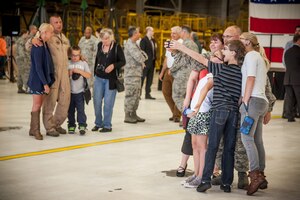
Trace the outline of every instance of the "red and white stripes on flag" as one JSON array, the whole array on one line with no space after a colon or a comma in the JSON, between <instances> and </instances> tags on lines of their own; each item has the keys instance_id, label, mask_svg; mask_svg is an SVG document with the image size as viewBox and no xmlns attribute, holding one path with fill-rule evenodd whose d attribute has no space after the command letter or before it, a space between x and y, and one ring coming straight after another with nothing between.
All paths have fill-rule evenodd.
<instances>
[{"instance_id":1,"label":"red and white stripes on flag","mask_svg":"<svg viewBox=\"0 0 300 200\"><path fill-rule=\"evenodd\" d=\"M275 68L279 68L283 67L282 62L282 56L285 44L292 39L296 26L300 25L300 0L250 0L249 7L249 30L257 35L260 45L264 47L267 55L271 62L271 67Z\"/></svg>"}]
</instances>

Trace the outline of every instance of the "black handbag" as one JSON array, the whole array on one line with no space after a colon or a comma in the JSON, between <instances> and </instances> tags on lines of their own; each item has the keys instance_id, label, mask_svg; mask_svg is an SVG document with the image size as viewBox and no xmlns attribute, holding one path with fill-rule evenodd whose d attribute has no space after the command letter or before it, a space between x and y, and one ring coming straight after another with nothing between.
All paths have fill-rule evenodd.
<instances>
[{"instance_id":1,"label":"black handbag","mask_svg":"<svg viewBox=\"0 0 300 200\"><path fill-rule=\"evenodd\" d=\"M125 90L124 83L124 79L122 75L123 74L118 73L118 71L116 68L115 72L116 70L116 75L117 79L115 81L116 88L118 92L123 92ZM115 56L117 60L117 46L116 44L115 51Z\"/></svg>"},{"instance_id":2,"label":"black handbag","mask_svg":"<svg viewBox=\"0 0 300 200\"><path fill-rule=\"evenodd\" d=\"M88 105L88 104L91 99L91 93L90 89L88 85L87 79L84 77L83 76L84 80L85 87L84 90L84 98L87 105Z\"/></svg>"},{"instance_id":3,"label":"black handbag","mask_svg":"<svg viewBox=\"0 0 300 200\"><path fill-rule=\"evenodd\" d=\"M124 84L120 78L119 80L118 76L115 82L116 84L116 88L118 92L123 92L125 89Z\"/></svg>"}]
</instances>

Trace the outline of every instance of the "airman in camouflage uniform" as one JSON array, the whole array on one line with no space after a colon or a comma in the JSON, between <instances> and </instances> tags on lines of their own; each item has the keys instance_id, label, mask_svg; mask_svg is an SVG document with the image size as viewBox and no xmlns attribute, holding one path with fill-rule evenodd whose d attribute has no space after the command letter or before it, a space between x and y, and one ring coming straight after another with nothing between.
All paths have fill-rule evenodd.
<instances>
[{"instance_id":1,"label":"airman in camouflage uniform","mask_svg":"<svg viewBox=\"0 0 300 200\"><path fill-rule=\"evenodd\" d=\"M172 87L172 97L174 101L177 108L182 112L183 112L183 102L185 98L185 96L187 84L188 79L192 69L196 67L193 65L200 65L196 61L189 56L179 51L175 51L177 52L172 52L172 55L175 54L173 66L170 69L171 75L172 75L174 79ZM191 29L188 27L183 26L182 28L181 37L183 40L183 45L197 52L198 52L198 48L197 46L190 38Z\"/></svg>"},{"instance_id":2,"label":"airman in camouflage uniform","mask_svg":"<svg viewBox=\"0 0 300 200\"><path fill-rule=\"evenodd\" d=\"M25 48L25 44L28 39L28 31L26 30L22 30L21 33L21 35L16 42L16 61L18 69L18 78L17 83L18 89L18 93L23 93L27 92L28 86L27 87L27 82L29 77L30 67L30 60L28 56L28 54ZM25 91L23 88L24 85Z\"/></svg>"},{"instance_id":3,"label":"airman in camouflage uniform","mask_svg":"<svg viewBox=\"0 0 300 200\"><path fill-rule=\"evenodd\" d=\"M82 56L85 58L89 66L92 75L94 75L94 66L95 58L97 50L97 46L99 42L99 40L93 35L92 34L92 28L90 27L86 27L84 34L83 38L82 36L78 44L79 48L80 46ZM94 86L93 85L94 76L92 76L88 81L90 87Z\"/></svg>"},{"instance_id":4,"label":"airman in camouflage uniform","mask_svg":"<svg viewBox=\"0 0 300 200\"><path fill-rule=\"evenodd\" d=\"M136 43L136 42L140 37L139 29L135 27L131 27L128 32L129 38L126 43L124 47L124 52L126 60L126 64L124 68L124 74L125 96L124 108L125 112L125 118L124 123L132 123L143 122L146 120L137 116L136 111L138 109L139 101L141 90L141 79L143 71L145 64L144 62L148 59L147 54L140 49Z\"/></svg>"}]
</instances>

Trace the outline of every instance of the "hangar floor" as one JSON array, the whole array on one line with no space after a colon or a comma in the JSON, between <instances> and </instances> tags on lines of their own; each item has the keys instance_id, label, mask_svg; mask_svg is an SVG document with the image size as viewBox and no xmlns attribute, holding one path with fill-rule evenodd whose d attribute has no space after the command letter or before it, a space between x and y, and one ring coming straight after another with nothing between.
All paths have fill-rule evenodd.
<instances>
[{"instance_id":1,"label":"hangar floor","mask_svg":"<svg viewBox=\"0 0 300 200\"><path fill-rule=\"evenodd\" d=\"M125 124L123 107L124 93L117 94L113 118L113 129L112 133L87 132L86 136L72 135L61 135L57 138L45 136L45 131L42 127L43 141L37 141L28 135L32 99L31 95L17 94L15 84L10 83L6 80L0 80L0 178L0 200L7 200L76 200L83 199L92 200L96 199L123 200L137 199L146 200L161 200L170 199L177 200L196 199L233 200L242 199L285 200L299 199L300 161L299 147L300 135L300 126L299 119L292 123L280 118L282 110L282 101L277 101L273 113L273 118L269 124L264 127L264 137L267 159L267 166L266 173L269 183L269 189L257 192L254 197L247 196L244 190L237 189L237 177L236 173L231 194L225 193L215 186L204 194L182 187L179 182L185 179L174 176L181 157L180 149L184 135L178 124L168 121L170 112L161 92L156 89L157 83L152 86L153 90L152 94L157 100L147 100L142 98L138 111L139 116L147 118L145 123L131 124ZM94 117L93 106L91 102L86 108L89 130L93 127ZM189 174L193 169L193 162L191 157L188 164Z\"/></svg>"}]
</instances>

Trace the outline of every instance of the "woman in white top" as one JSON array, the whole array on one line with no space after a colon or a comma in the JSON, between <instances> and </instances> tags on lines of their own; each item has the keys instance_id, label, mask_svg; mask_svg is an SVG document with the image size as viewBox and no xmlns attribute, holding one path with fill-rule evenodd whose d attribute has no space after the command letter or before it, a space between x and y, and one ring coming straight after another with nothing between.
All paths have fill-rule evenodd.
<instances>
[{"instance_id":1,"label":"woman in white top","mask_svg":"<svg viewBox=\"0 0 300 200\"><path fill-rule=\"evenodd\" d=\"M248 188L247 194L251 195L257 191L263 185L267 184L264 174L265 162L265 152L263 143L262 132L263 120L268 108L268 100L265 94L265 91L269 62L265 55L263 48L259 45L256 35L246 32L239 37L245 46L247 52L242 68L242 104L240 108L241 118L241 123L243 123L244 119L247 114L255 120L250 130L249 134L245 134L241 133L241 138L246 150L250 166L250 172L249 174L251 182Z\"/></svg>"}]
</instances>

